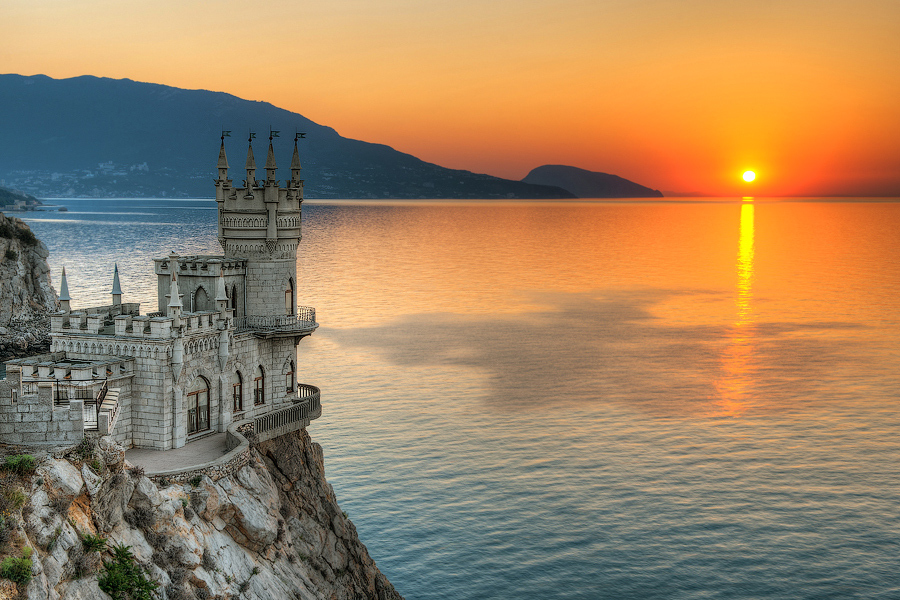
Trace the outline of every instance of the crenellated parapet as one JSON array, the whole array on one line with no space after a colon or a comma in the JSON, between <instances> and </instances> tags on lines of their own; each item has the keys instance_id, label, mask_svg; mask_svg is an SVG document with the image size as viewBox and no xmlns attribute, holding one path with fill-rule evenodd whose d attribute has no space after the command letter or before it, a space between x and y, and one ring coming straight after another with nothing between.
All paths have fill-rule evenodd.
<instances>
[{"instance_id":1,"label":"crenellated parapet","mask_svg":"<svg viewBox=\"0 0 900 600\"><path fill-rule=\"evenodd\" d=\"M263 180L256 178L256 163L250 145L246 165L246 176L241 187L235 187L227 175L228 165L223 142L221 146L218 165L219 177L215 180L218 209L218 237L227 258L237 257L263 259L296 259L297 248L301 237L301 207L303 199L303 180L299 178L301 169L296 141L291 166L291 179L282 186L276 178L276 165L271 135Z\"/></svg>"}]
</instances>

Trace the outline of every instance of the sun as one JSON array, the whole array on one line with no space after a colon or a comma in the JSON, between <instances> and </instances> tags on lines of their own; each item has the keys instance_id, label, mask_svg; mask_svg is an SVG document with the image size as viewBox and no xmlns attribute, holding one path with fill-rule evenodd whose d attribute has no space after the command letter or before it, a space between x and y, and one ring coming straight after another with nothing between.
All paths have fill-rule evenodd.
<instances>
[{"instance_id":1,"label":"sun","mask_svg":"<svg viewBox=\"0 0 900 600\"><path fill-rule=\"evenodd\" d=\"M756 179L756 175L754 171L752 171L748 170L748 171L743 172L742 177L745 182L752 182Z\"/></svg>"}]
</instances>

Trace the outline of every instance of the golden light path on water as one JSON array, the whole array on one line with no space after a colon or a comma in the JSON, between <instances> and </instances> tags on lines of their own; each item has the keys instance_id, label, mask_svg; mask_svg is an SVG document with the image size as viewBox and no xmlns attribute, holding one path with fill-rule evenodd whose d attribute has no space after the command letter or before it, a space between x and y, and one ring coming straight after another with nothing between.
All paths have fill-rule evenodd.
<instances>
[{"instance_id":1,"label":"golden light path on water","mask_svg":"<svg viewBox=\"0 0 900 600\"><path fill-rule=\"evenodd\" d=\"M754 207L753 203L746 203L741 206L737 261L737 281L735 298L736 312L736 319L728 335L727 345L722 354L723 377L715 384L721 398L718 404L722 413L735 415L746 409L751 400L750 396L754 376L757 370L754 353L754 329L755 323L752 305L754 268L754 240L755 236Z\"/></svg>"}]
</instances>

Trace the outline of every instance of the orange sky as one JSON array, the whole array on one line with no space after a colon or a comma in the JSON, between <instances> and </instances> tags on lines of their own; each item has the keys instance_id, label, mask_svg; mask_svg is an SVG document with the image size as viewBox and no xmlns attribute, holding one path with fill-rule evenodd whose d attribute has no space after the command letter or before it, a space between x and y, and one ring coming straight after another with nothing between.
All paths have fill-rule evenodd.
<instances>
[{"instance_id":1,"label":"orange sky","mask_svg":"<svg viewBox=\"0 0 900 600\"><path fill-rule=\"evenodd\" d=\"M518 179L540 164L565 164L617 174L657 189L720 195L800 195L835 194L900 195L900 2L894 0L389 0L268 1L263 5L246 1L4 0L1 7L0 71L60 78L87 74L222 91L293 110L348 137L386 144L440 165ZM748 168L758 171L757 182L745 185L739 175Z\"/></svg>"}]
</instances>

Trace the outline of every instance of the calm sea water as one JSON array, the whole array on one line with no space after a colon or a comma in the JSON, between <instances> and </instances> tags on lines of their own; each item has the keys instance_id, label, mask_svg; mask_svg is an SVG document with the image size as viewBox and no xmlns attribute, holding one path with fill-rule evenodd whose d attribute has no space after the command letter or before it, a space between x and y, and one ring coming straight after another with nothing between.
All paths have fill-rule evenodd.
<instances>
[{"instance_id":1,"label":"calm sea water","mask_svg":"<svg viewBox=\"0 0 900 600\"><path fill-rule=\"evenodd\" d=\"M324 447L328 478L382 571L409 600L488 599L899 598L900 587L900 202L724 202L649 203L346 203L304 206L299 303L315 306L322 328L299 345L300 380L323 388L324 415L309 430ZM151 259L174 250L183 253L216 253L214 202L202 200L64 200L69 212L30 215L26 220L50 248L54 278L65 265L74 307L107 302L116 260L126 301L141 300L149 311L156 294Z\"/></svg>"}]
</instances>

